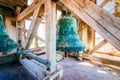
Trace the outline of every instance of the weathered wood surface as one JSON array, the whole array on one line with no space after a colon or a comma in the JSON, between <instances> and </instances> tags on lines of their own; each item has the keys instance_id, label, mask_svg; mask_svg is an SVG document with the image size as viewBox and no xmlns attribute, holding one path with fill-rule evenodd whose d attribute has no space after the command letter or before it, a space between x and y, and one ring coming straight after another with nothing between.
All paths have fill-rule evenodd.
<instances>
[{"instance_id":1,"label":"weathered wood surface","mask_svg":"<svg viewBox=\"0 0 120 80\"><path fill-rule=\"evenodd\" d=\"M95 31L93 29L83 22L84 21L79 20L79 24L78 31L79 36L82 42L86 47L86 51L89 51L93 49L95 42Z\"/></svg>"},{"instance_id":2,"label":"weathered wood surface","mask_svg":"<svg viewBox=\"0 0 120 80\"><path fill-rule=\"evenodd\" d=\"M30 74L31 74L38 80L43 80L45 78L47 67L46 66L42 64L37 62L37 61L25 59L20 59L20 63L25 67L23 68L26 68Z\"/></svg>"},{"instance_id":3,"label":"weathered wood surface","mask_svg":"<svg viewBox=\"0 0 120 80\"><path fill-rule=\"evenodd\" d=\"M52 73L56 71L57 70L56 57L56 22L57 24L56 20L57 22L56 17L56 5L53 1L49 0L45 3L45 25L46 29L45 27L46 42L46 50L47 58L51 63L50 69L50 73Z\"/></svg>"},{"instance_id":4,"label":"weathered wood surface","mask_svg":"<svg viewBox=\"0 0 120 80\"><path fill-rule=\"evenodd\" d=\"M120 72L118 69L118 71L114 69L101 65L97 65L86 61L76 61L75 59L71 58L66 58L60 62L60 64L63 68L63 75L61 79L62 80L120 80Z\"/></svg>"},{"instance_id":5,"label":"weathered wood surface","mask_svg":"<svg viewBox=\"0 0 120 80\"><path fill-rule=\"evenodd\" d=\"M33 13L33 18L30 25L29 31L27 37L26 45L25 48L27 49L29 47L30 44L29 43L30 43L30 40L32 40L32 39L29 39L35 36L34 35L35 33L32 31L37 30L35 28L38 27L39 21L38 24L35 23L38 21L38 15L39 15L40 8L41 4L37 7L37 9L34 11L34 13ZM37 26L34 26L37 25ZM32 42L32 41L31 41Z\"/></svg>"},{"instance_id":6,"label":"weathered wood surface","mask_svg":"<svg viewBox=\"0 0 120 80\"><path fill-rule=\"evenodd\" d=\"M29 31L28 38L27 39L29 39L27 40L28 42L27 42L26 49L28 49L30 46L34 37L36 37L37 32L39 25L42 19L43 19L43 13L44 13L44 9L43 6L40 7L40 10L39 13L37 15L40 15L38 17L36 15L37 19L35 20L36 21L33 26L30 26L30 28L32 30L31 33ZM32 22L31 24L33 24ZM33 21L32 21L33 22Z\"/></svg>"},{"instance_id":7,"label":"weathered wood surface","mask_svg":"<svg viewBox=\"0 0 120 80\"><path fill-rule=\"evenodd\" d=\"M32 16L32 14L39 4L38 2L33 2L32 4L23 11L17 16L17 21L23 20L24 19L30 16L31 14Z\"/></svg>"},{"instance_id":8,"label":"weathered wood surface","mask_svg":"<svg viewBox=\"0 0 120 80\"><path fill-rule=\"evenodd\" d=\"M107 5L105 4L108 4L108 2L112 1L110 0L104 0L100 5L101 9L102 8Z\"/></svg>"},{"instance_id":9,"label":"weathered wood surface","mask_svg":"<svg viewBox=\"0 0 120 80\"><path fill-rule=\"evenodd\" d=\"M115 0L115 2L120 4L120 0Z\"/></svg>"},{"instance_id":10,"label":"weathered wood surface","mask_svg":"<svg viewBox=\"0 0 120 80\"><path fill-rule=\"evenodd\" d=\"M35 9L37 9L38 6L43 4L46 0L37 0L35 1L28 7L17 16L17 21L20 21L31 16L33 13Z\"/></svg>"},{"instance_id":11,"label":"weathered wood surface","mask_svg":"<svg viewBox=\"0 0 120 80\"><path fill-rule=\"evenodd\" d=\"M69 9L77 16L86 23L94 29L104 38L109 42L115 47L116 47L116 49L120 50L120 45L117 44L120 44L120 25L119 27L120 23L120 19L117 18L111 14L108 13L104 10L96 5L90 1L86 0L73 0L75 1L71 0L58 0L62 3Z\"/></svg>"},{"instance_id":12,"label":"weathered wood surface","mask_svg":"<svg viewBox=\"0 0 120 80\"><path fill-rule=\"evenodd\" d=\"M118 53L106 52L99 52L97 51L94 53L98 54L102 54L100 55L104 54L117 57L120 57L120 54Z\"/></svg>"},{"instance_id":13,"label":"weathered wood surface","mask_svg":"<svg viewBox=\"0 0 120 80\"><path fill-rule=\"evenodd\" d=\"M114 13L113 13L116 17L120 17L120 12L116 12Z\"/></svg>"},{"instance_id":14,"label":"weathered wood surface","mask_svg":"<svg viewBox=\"0 0 120 80\"><path fill-rule=\"evenodd\" d=\"M109 67L116 68L114 69L119 69L120 71L120 57L117 57L117 55L112 55L108 53L109 54L104 53L106 54L102 53L95 53L91 55L88 54L84 54L81 56L85 59L89 60L94 63L99 63L97 64L105 65Z\"/></svg>"},{"instance_id":15,"label":"weathered wood surface","mask_svg":"<svg viewBox=\"0 0 120 80\"><path fill-rule=\"evenodd\" d=\"M97 45L90 51L87 53L91 54L106 44L107 42L108 41L104 40L102 41Z\"/></svg>"}]
</instances>

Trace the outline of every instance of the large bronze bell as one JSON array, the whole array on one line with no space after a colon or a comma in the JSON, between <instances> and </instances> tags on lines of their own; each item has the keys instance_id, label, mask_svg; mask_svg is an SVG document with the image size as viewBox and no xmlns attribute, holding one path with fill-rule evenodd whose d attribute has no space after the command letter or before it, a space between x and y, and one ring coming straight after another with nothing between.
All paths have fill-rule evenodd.
<instances>
[{"instance_id":1,"label":"large bronze bell","mask_svg":"<svg viewBox=\"0 0 120 80\"><path fill-rule=\"evenodd\" d=\"M72 17L70 12L62 12L62 17L58 22L58 27L56 39L56 49L57 51L68 52L74 52L83 51L85 47L81 42L77 32L77 23L76 19Z\"/></svg>"},{"instance_id":2,"label":"large bronze bell","mask_svg":"<svg viewBox=\"0 0 120 80\"><path fill-rule=\"evenodd\" d=\"M18 47L18 44L13 41L8 35L5 30L3 21L2 12L0 8L0 52L8 52Z\"/></svg>"}]
</instances>

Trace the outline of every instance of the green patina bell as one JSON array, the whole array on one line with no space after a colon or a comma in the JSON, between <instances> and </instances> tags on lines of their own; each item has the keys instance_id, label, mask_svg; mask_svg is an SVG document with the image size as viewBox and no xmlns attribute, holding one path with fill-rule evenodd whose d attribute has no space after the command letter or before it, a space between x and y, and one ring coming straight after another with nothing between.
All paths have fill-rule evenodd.
<instances>
[{"instance_id":1,"label":"green patina bell","mask_svg":"<svg viewBox=\"0 0 120 80\"><path fill-rule=\"evenodd\" d=\"M58 22L58 29L56 39L56 49L57 51L70 52L74 52L83 51L85 47L81 42L77 32L77 23L76 19L72 17L70 12L62 12L62 17Z\"/></svg>"},{"instance_id":2,"label":"green patina bell","mask_svg":"<svg viewBox=\"0 0 120 80\"><path fill-rule=\"evenodd\" d=\"M8 52L18 47L18 44L13 41L8 35L5 30L4 26L2 12L0 8L0 52Z\"/></svg>"}]
</instances>

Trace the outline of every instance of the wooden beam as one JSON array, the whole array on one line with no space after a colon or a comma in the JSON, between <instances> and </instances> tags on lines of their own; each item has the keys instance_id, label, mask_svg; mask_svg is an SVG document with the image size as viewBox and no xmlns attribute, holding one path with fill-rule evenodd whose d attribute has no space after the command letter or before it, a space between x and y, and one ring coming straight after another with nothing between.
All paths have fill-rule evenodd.
<instances>
[{"instance_id":1,"label":"wooden beam","mask_svg":"<svg viewBox=\"0 0 120 80\"><path fill-rule=\"evenodd\" d=\"M20 21L26 18L27 18L32 15L32 14L39 4L40 4L42 3L34 2L32 4L23 11L17 16L17 21Z\"/></svg>"},{"instance_id":2,"label":"wooden beam","mask_svg":"<svg viewBox=\"0 0 120 80\"><path fill-rule=\"evenodd\" d=\"M80 24L80 28L79 29L82 31L79 31L79 33L81 33L81 40L82 42L86 46L86 50L88 46L88 26L82 20ZM82 28L80 29L80 28ZM82 30L81 29L82 29Z\"/></svg>"},{"instance_id":3,"label":"wooden beam","mask_svg":"<svg viewBox=\"0 0 120 80\"><path fill-rule=\"evenodd\" d=\"M31 16L36 8L40 5L41 5L47 0L38 0L36 1L35 1L28 7L17 16L17 21L20 21Z\"/></svg>"},{"instance_id":4,"label":"wooden beam","mask_svg":"<svg viewBox=\"0 0 120 80\"><path fill-rule=\"evenodd\" d=\"M32 32L28 40L28 37L27 40L26 43L27 41L26 49L29 49L34 38L35 36L36 38L36 33L40 23L42 19L42 18L38 19L37 20L37 21L34 26L34 29L32 29Z\"/></svg>"},{"instance_id":5,"label":"wooden beam","mask_svg":"<svg viewBox=\"0 0 120 80\"><path fill-rule=\"evenodd\" d=\"M95 42L95 31L85 23L83 21L79 20L79 22L78 33L81 40L86 47L86 51L89 51L93 49Z\"/></svg>"},{"instance_id":6,"label":"wooden beam","mask_svg":"<svg viewBox=\"0 0 120 80\"><path fill-rule=\"evenodd\" d=\"M120 17L120 4L119 3L115 3L114 9L115 8L113 15L117 16L115 17Z\"/></svg>"},{"instance_id":7,"label":"wooden beam","mask_svg":"<svg viewBox=\"0 0 120 80\"><path fill-rule=\"evenodd\" d=\"M22 30L21 27L22 29L21 22L16 22L17 32L17 41L20 40L22 41Z\"/></svg>"},{"instance_id":8,"label":"wooden beam","mask_svg":"<svg viewBox=\"0 0 120 80\"><path fill-rule=\"evenodd\" d=\"M56 58L56 22L57 24L56 20L57 22L56 17L57 19L56 14L56 5L53 1L49 0L45 3L45 21L46 19L45 24L46 30L45 28L46 32L45 30L46 40L46 50L47 58L51 63L50 69L50 73L54 73L57 69Z\"/></svg>"},{"instance_id":9,"label":"wooden beam","mask_svg":"<svg viewBox=\"0 0 120 80\"><path fill-rule=\"evenodd\" d=\"M85 59L89 60L94 63L97 64L106 66L117 69L120 69L120 66L119 68L120 65L119 66L120 63L119 61L118 61L107 59L100 57L95 56L87 54L83 54L82 57Z\"/></svg>"},{"instance_id":10,"label":"wooden beam","mask_svg":"<svg viewBox=\"0 0 120 80\"><path fill-rule=\"evenodd\" d=\"M94 48L95 40L95 30L93 29L88 25L81 20L79 20L78 24L79 22L79 30L78 31L82 38L81 39L84 44L85 44L86 48L85 52L86 50L87 52L93 49ZM92 1L94 3L96 3L96 0L89 0Z\"/></svg>"},{"instance_id":11,"label":"wooden beam","mask_svg":"<svg viewBox=\"0 0 120 80\"><path fill-rule=\"evenodd\" d=\"M37 36L39 41L43 41L41 42L45 43L45 40L38 36Z\"/></svg>"},{"instance_id":12,"label":"wooden beam","mask_svg":"<svg viewBox=\"0 0 120 80\"><path fill-rule=\"evenodd\" d=\"M91 54L106 44L107 42L108 41L104 40L102 41L97 45L90 51L89 50L88 54Z\"/></svg>"},{"instance_id":13,"label":"wooden beam","mask_svg":"<svg viewBox=\"0 0 120 80\"><path fill-rule=\"evenodd\" d=\"M120 57L120 54L119 53L115 53L107 52L100 52L97 51L94 53L99 54L104 54L112 56Z\"/></svg>"},{"instance_id":14,"label":"wooden beam","mask_svg":"<svg viewBox=\"0 0 120 80\"><path fill-rule=\"evenodd\" d=\"M115 0L115 2L120 4L120 0Z\"/></svg>"},{"instance_id":15,"label":"wooden beam","mask_svg":"<svg viewBox=\"0 0 120 80\"><path fill-rule=\"evenodd\" d=\"M91 1L96 4L96 0L89 0Z\"/></svg>"},{"instance_id":16,"label":"wooden beam","mask_svg":"<svg viewBox=\"0 0 120 80\"><path fill-rule=\"evenodd\" d=\"M112 1L110 0L104 0L100 5L101 9L102 8L108 4L108 2Z\"/></svg>"},{"instance_id":17,"label":"wooden beam","mask_svg":"<svg viewBox=\"0 0 120 80\"><path fill-rule=\"evenodd\" d=\"M117 44L120 44L120 36L118 35L120 32L120 19L119 19L112 15L107 12L90 1L88 0L73 0L75 1L71 0L58 0L62 3L77 16L86 23L94 29L104 38L109 42L115 47L119 50L120 50L120 45Z\"/></svg>"},{"instance_id":18,"label":"wooden beam","mask_svg":"<svg viewBox=\"0 0 120 80\"><path fill-rule=\"evenodd\" d=\"M40 8L40 11L38 11L37 10L37 14L33 15L34 18L33 19L31 22L32 22L30 26L30 27L27 38L26 44L26 48L27 50L30 46L34 37L35 37L40 23L43 18L42 17L42 16L44 12L44 9L42 5ZM38 15L40 15L39 17L38 19ZM35 14L36 12L36 11L34 12ZM36 19L35 20L35 18L36 18Z\"/></svg>"},{"instance_id":19,"label":"wooden beam","mask_svg":"<svg viewBox=\"0 0 120 80\"><path fill-rule=\"evenodd\" d=\"M89 27L88 28L88 51L92 50L95 46L95 30L93 28Z\"/></svg>"},{"instance_id":20,"label":"wooden beam","mask_svg":"<svg viewBox=\"0 0 120 80\"><path fill-rule=\"evenodd\" d=\"M115 16L120 18L120 12L116 12L112 14L116 15Z\"/></svg>"},{"instance_id":21,"label":"wooden beam","mask_svg":"<svg viewBox=\"0 0 120 80\"><path fill-rule=\"evenodd\" d=\"M35 39L35 47L38 48L39 48L38 40L38 36L36 36Z\"/></svg>"},{"instance_id":22,"label":"wooden beam","mask_svg":"<svg viewBox=\"0 0 120 80\"><path fill-rule=\"evenodd\" d=\"M28 32L26 44L25 49L27 49L31 39L30 40L31 34L32 34L34 29L36 26L35 26L37 21L40 8L41 5L40 4L34 12L33 17L33 18L30 25L29 32Z\"/></svg>"}]
</instances>

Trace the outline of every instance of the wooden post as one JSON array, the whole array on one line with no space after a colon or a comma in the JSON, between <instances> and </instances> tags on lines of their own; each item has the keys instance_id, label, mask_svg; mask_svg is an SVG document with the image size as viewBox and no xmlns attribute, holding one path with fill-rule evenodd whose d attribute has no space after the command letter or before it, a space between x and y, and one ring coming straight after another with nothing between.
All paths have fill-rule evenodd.
<instances>
[{"instance_id":1,"label":"wooden post","mask_svg":"<svg viewBox=\"0 0 120 80\"><path fill-rule=\"evenodd\" d=\"M85 23L83 21L79 20L80 24L79 22L79 28L78 33L81 39L81 40L86 47L86 51L88 51L92 50L95 44L94 41L95 43L95 31Z\"/></svg>"},{"instance_id":2,"label":"wooden post","mask_svg":"<svg viewBox=\"0 0 120 80\"><path fill-rule=\"evenodd\" d=\"M88 49L89 51L93 49L95 46L95 30L88 26L88 34L87 32L88 36Z\"/></svg>"},{"instance_id":3,"label":"wooden post","mask_svg":"<svg viewBox=\"0 0 120 80\"><path fill-rule=\"evenodd\" d=\"M21 27L22 29L21 22L16 22L17 32L17 41L20 40L22 40L22 30Z\"/></svg>"},{"instance_id":4,"label":"wooden post","mask_svg":"<svg viewBox=\"0 0 120 80\"><path fill-rule=\"evenodd\" d=\"M86 51L87 50L88 44L88 26L83 22L81 22L81 26L80 27L82 28L81 33L82 33L81 40L86 47Z\"/></svg>"},{"instance_id":5,"label":"wooden post","mask_svg":"<svg viewBox=\"0 0 120 80\"><path fill-rule=\"evenodd\" d=\"M46 38L46 48L47 58L51 63L50 69L50 73L54 73L55 72L57 68L56 59L56 20L57 22L56 17L56 5L53 1L49 0L45 3L45 20L46 18L45 24L46 30L45 28L46 32L45 30Z\"/></svg>"},{"instance_id":6,"label":"wooden post","mask_svg":"<svg viewBox=\"0 0 120 80\"><path fill-rule=\"evenodd\" d=\"M36 35L35 40L35 44L36 48L39 48L38 39L38 35Z\"/></svg>"}]
</instances>

